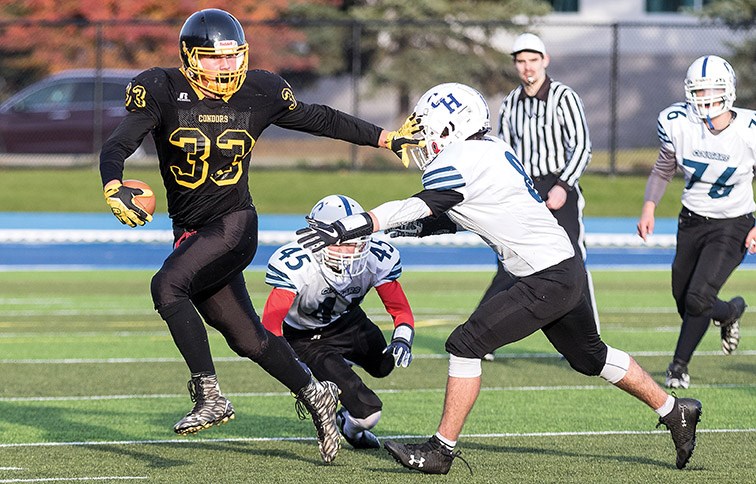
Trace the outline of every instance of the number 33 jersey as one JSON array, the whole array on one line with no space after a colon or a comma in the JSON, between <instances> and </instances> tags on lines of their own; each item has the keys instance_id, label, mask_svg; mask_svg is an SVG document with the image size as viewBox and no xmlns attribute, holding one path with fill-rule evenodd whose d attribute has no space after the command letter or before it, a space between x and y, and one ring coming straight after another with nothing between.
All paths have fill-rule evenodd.
<instances>
[{"instance_id":1,"label":"number 33 jersey","mask_svg":"<svg viewBox=\"0 0 756 484\"><path fill-rule=\"evenodd\" d=\"M296 292L296 297L283 321L295 329L313 329L327 326L352 309L358 306L370 289L399 278L402 270L399 251L387 242L371 238L367 259L366 270L355 276L338 276L318 262L310 251L293 242L279 248L269 259L265 282L273 287Z\"/></svg>"},{"instance_id":2,"label":"number 33 jersey","mask_svg":"<svg viewBox=\"0 0 756 484\"><path fill-rule=\"evenodd\" d=\"M692 115L684 103L676 103L661 112L658 118L658 134L663 150L675 155L677 165L684 175L685 185L682 195L682 205L700 215L719 219L733 218L753 212L756 208L753 198L752 180L756 163L756 112L746 109L732 108L736 115L729 126L717 134L710 132L704 121Z\"/></svg>"},{"instance_id":3,"label":"number 33 jersey","mask_svg":"<svg viewBox=\"0 0 756 484\"><path fill-rule=\"evenodd\" d=\"M121 179L124 159L133 152L147 133L152 132L160 164L161 175L166 189L169 215L178 227L197 228L225 214L248 207L252 202L249 186L249 169L252 150L264 130L272 124L285 128L348 141L363 145L376 145L380 132L379 127L323 105L298 102L289 84L281 76L262 70L250 70L238 92L221 99L214 99L204 95L187 81L179 68L155 68L139 73L127 87L125 103L128 114L105 144L101 156L101 172L104 179Z\"/></svg>"}]
</instances>

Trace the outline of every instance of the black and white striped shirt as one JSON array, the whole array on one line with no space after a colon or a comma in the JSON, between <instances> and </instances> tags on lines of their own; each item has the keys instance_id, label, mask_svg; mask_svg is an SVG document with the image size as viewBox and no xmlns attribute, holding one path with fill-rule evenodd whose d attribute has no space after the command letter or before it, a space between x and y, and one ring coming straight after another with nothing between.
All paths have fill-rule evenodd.
<instances>
[{"instance_id":1,"label":"black and white striped shirt","mask_svg":"<svg viewBox=\"0 0 756 484\"><path fill-rule=\"evenodd\" d=\"M558 175L562 185L568 188L574 187L590 161L591 157L591 145L588 128L581 99L571 88L548 77L535 96L531 97L525 95L522 84L507 95L500 108L498 136L511 145L531 178L551 174Z\"/></svg>"}]
</instances>

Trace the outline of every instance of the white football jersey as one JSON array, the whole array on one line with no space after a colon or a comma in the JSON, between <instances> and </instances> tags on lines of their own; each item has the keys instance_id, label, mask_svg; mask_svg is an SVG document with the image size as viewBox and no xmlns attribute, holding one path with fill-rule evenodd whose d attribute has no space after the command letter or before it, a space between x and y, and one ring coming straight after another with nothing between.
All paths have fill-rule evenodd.
<instances>
[{"instance_id":1,"label":"white football jersey","mask_svg":"<svg viewBox=\"0 0 756 484\"><path fill-rule=\"evenodd\" d=\"M703 121L691 114L685 103L676 103L662 111L658 118L658 135L663 149L675 154L677 164L684 174L685 186L682 195L682 205L700 215L715 218L733 218L753 212L756 208L753 198L752 184L756 162L756 111L737 108L732 109L737 115L731 125L716 135L711 133Z\"/></svg>"},{"instance_id":2,"label":"white football jersey","mask_svg":"<svg viewBox=\"0 0 756 484\"><path fill-rule=\"evenodd\" d=\"M350 277L337 277L330 271L317 262L310 250L303 248L294 241L281 247L269 258L265 282L274 287L292 291L296 293L295 299L284 320L286 324L297 329L313 329L329 325L351 309L358 306L371 288L398 279L402 271L399 251L391 243L371 238L367 260L366 269L360 274Z\"/></svg>"},{"instance_id":3,"label":"white football jersey","mask_svg":"<svg viewBox=\"0 0 756 484\"><path fill-rule=\"evenodd\" d=\"M541 199L513 150L507 143L497 138L487 137L483 140L468 140L449 145L425 168L422 178L423 187L428 190L454 190L464 195L464 200L447 211L448 216L459 226L480 236L496 253L508 271L518 277L526 276L550 267L573 256L574 250L568 236Z\"/></svg>"}]
</instances>

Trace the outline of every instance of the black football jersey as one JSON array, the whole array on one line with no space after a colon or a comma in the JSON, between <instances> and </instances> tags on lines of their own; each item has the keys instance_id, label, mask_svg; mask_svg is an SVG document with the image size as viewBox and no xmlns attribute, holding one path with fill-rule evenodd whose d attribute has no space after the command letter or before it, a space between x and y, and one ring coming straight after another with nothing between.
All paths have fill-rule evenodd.
<instances>
[{"instance_id":1,"label":"black football jersey","mask_svg":"<svg viewBox=\"0 0 756 484\"><path fill-rule=\"evenodd\" d=\"M153 68L138 74L127 87L126 106L129 113L103 146L100 158L100 168L103 184L114 179L122 179L124 160L133 153L147 134L151 132L155 142L163 182L166 188L169 214L176 226L189 229L199 227L219 216L247 207L253 202L249 188L249 168L252 149L263 131L272 124L282 127L343 140L356 144L376 146L382 128L323 105L301 103L295 97L289 84L278 75L262 70L249 71L243 85L236 93L223 99L211 99L194 89L178 68Z\"/></svg>"}]
</instances>

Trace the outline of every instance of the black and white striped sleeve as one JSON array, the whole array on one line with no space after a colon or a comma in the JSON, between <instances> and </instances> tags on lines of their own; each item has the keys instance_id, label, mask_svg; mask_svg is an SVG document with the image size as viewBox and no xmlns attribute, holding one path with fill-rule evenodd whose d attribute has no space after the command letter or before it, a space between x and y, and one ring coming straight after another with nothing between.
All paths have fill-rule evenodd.
<instances>
[{"instance_id":1,"label":"black and white striped sleeve","mask_svg":"<svg viewBox=\"0 0 756 484\"><path fill-rule=\"evenodd\" d=\"M572 188L585 170L591 159L592 148L589 135L589 131L582 102L576 93L572 89L566 88L558 102L558 110L562 124L563 141L565 152L565 165L559 179Z\"/></svg>"}]
</instances>

